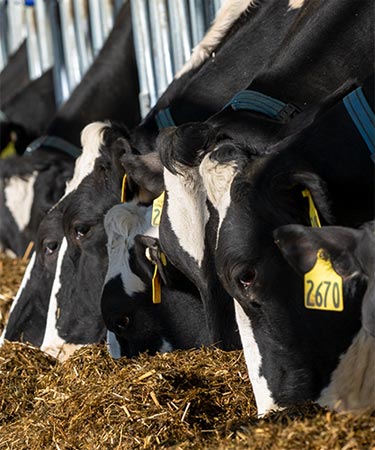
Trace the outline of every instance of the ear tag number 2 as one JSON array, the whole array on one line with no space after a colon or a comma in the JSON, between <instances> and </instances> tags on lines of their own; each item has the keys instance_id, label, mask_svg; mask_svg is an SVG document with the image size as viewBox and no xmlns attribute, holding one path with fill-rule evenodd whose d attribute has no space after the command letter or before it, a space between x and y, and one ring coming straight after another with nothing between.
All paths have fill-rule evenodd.
<instances>
[{"instance_id":1,"label":"ear tag number 2","mask_svg":"<svg viewBox=\"0 0 375 450\"><path fill-rule=\"evenodd\" d=\"M162 211L164 202L164 197L165 193L163 191L162 194L154 200L153 205L152 212L151 225L154 226L159 226Z\"/></svg>"},{"instance_id":2,"label":"ear tag number 2","mask_svg":"<svg viewBox=\"0 0 375 450\"><path fill-rule=\"evenodd\" d=\"M332 311L341 312L344 308L343 297L342 278L335 271L329 258L325 256L323 249L319 249L317 253L317 259L313 268L304 275L304 303L306 308L311 309Z\"/></svg>"}]
</instances>

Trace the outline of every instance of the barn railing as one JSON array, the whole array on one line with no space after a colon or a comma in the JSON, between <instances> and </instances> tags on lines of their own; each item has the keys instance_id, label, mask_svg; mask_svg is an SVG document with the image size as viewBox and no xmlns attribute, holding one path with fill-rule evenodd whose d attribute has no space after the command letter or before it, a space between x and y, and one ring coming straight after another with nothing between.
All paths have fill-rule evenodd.
<instances>
[{"instance_id":1,"label":"barn railing","mask_svg":"<svg viewBox=\"0 0 375 450\"><path fill-rule=\"evenodd\" d=\"M190 57L192 48L198 44L220 7L223 0L0 0L0 71L4 68L10 55L14 53L26 38L29 73L30 80L40 77L46 71L53 66L56 100L59 106L67 99L74 88L79 82L99 52L112 28L116 16L124 1L130 1L136 54L140 84L140 92L139 97L142 115L145 116L173 79L174 75Z\"/></svg>"}]
</instances>

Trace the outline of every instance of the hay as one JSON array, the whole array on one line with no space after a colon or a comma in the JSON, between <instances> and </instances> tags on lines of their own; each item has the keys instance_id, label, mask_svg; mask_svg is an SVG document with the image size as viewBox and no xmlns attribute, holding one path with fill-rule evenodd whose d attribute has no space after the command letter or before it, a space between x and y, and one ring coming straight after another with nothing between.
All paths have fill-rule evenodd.
<instances>
[{"instance_id":1,"label":"hay","mask_svg":"<svg viewBox=\"0 0 375 450\"><path fill-rule=\"evenodd\" d=\"M1 333L8 317L10 306L16 294L25 270L27 264L27 260L13 259L8 257L0 253L0 333Z\"/></svg>"},{"instance_id":2,"label":"hay","mask_svg":"<svg viewBox=\"0 0 375 450\"><path fill-rule=\"evenodd\" d=\"M124 358L115 362L108 354L104 346L89 346L78 351L67 361L59 363L38 350L23 344L9 343L0 349L0 448L20 450L71 449L194 449L314 450L375 450L375 415L367 414L357 417L347 414L335 414L311 404L271 414L265 419L257 420L254 401L242 352L223 352L212 348L193 351L183 351L151 357L146 354L131 360Z\"/></svg>"}]
</instances>

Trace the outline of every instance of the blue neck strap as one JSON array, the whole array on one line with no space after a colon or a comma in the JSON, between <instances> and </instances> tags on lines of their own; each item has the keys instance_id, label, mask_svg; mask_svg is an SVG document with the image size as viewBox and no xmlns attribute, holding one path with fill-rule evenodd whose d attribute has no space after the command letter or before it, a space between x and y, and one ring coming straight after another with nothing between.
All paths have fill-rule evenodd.
<instances>
[{"instance_id":1,"label":"blue neck strap","mask_svg":"<svg viewBox=\"0 0 375 450\"><path fill-rule=\"evenodd\" d=\"M25 156L30 155L36 150L42 147L46 146L51 147L66 154L75 158L81 155L81 150L74 145L68 142L63 139L56 136L50 136L46 135L38 138L31 142L26 149L24 154Z\"/></svg>"},{"instance_id":2,"label":"blue neck strap","mask_svg":"<svg viewBox=\"0 0 375 450\"><path fill-rule=\"evenodd\" d=\"M170 108L169 107L159 111L156 115L155 118L156 123L159 129L159 130L165 128L173 126L176 126L171 114Z\"/></svg>"},{"instance_id":3,"label":"blue neck strap","mask_svg":"<svg viewBox=\"0 0 375 450\"><path fill-rule=\"evenodd\" d=\"M369 149L372 156L374 156L375 144L375 116L369 105L361 87L359 87L343 98L343 102L349 115Z\"/></svg>"}]
</instances>

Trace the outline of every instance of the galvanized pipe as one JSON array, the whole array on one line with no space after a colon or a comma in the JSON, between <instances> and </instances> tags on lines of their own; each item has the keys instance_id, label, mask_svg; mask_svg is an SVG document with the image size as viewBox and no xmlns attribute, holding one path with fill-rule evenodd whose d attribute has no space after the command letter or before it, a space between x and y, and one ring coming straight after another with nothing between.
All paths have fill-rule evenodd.
<instances>
[{"instance_id":1,"label":"galvanized pipe","mask_svg":"<svg viewBox=\"0 0 375 450\"><path fill-rule=\"evenodd\" d=\"M201 0L189 0L190 22L191 26L192 42L193 47L197 46L203 37L205 32L206 27L205 24L205 20L204 5Z\"/></svg>"},{"instance_id":2,"label":"galvanized pipe","mask_svg":"<svg viewBox=\"0 0 375 450\"><path fill-rule=\"evenodd\" d=\"M51 33L49 21L47 17L46 9L46 5L44 0L35 0L35 7L38 45L42 72L44 72L52 67L53 61L53 57L51 43Z\"/></svg>"},{"instance_id":3,"label":"galvanized pipe","mask_svg":"<svg viewBox=\"0 0 375 450\"><path fill-rule=\"evenodd\" d=\"M59 0L59 6L61 25L61 30L65 68L67 74L67 78L69 90L70 93L79 82L81 78L78 53L76 41L72 4L70 0Z\"/></svg>"},{"instance_id":4,"label":"galvanized pipe","mask_svg":"<svg viewBox=\"0 0 375 450\"><path fill-rule=\"evenodd\" d=\"M173 63L173 73L176 73L190 57L191 49L191 44L189 30L189 21L187 8L184 0L168 0L168 7L170 27L171 33L170 31L172 45Z\"/></svg>"},{"instance_id":5,"label":"galvanized pipe","mask_svg":"<svg viewBox=\"0 0 375 450\"><path fill-rule=\"evenodd\" d=\"M91 29L91 34L93 51L94 57L98 54L103 45L104 41L102 26L101 21L100 0L89 0L89 13Z\"/></svg>"},{"instance_id":6,"label":"galvanized pipe","mask_svg":"<svg viewBox=\"0 0 375 450\"><path fill-rule=\"evenodd\" d=\"M7 6L8 35L8 44L9 54L13 54L18 48L25 38L26 36L26 30L24 10L24 4L23 0L9 0Z\"/></svg>"},{"instance_id":7,"label":"galvanized pipe","mask_svg":"<svg viewBox=\"0 0 375 450\"><path fill-rule=\"evenodd\" d=\"M0 72L4 68L7 63L8 59L8 36L7 38L8 32L8 28L6 10L5 0L0 0Z\"/></svg>"},{"instance_id":8,"label":"galvanized pipe","mask_svg":"<svg viewBox=\"0 0 375 450\"><path fill-rule=\"evenodd\" d=\"M51 28L52 40L52 45L54 57L53 73L55 97L57 106L60 107L69 96L69 89L66 70L65 71L63 60L64 62L63 48L61 30L61 25L58 19L58 5L56 0L46 0L47 10Z\"/></svg>"},{"instance_id":9,"label":"galvanized pipe","mask_svg":"<svg viewBox=\"0 0 375 450\"><path fill-rule=\"evenodd\" d=\"M139 100L141 113L141 117L145 117L151 108L151 106L155 104L157 100L154 73L152 63L152 56L148 20L148 16L146 0L131 0L131 8L133 32L136 57L138 70L138 75L140 87Z\"/></svg>"},{"instance_id":10,"label":"galvanized pipe","mask_svg":"<svg viewBox=\"0 0 375 450\"><path fill-rule=\"evenodd\" d=\"M26 43L27 55L29 74L30 79L33 80L39 78L42 74L42 67L38 44L38 39L37 35L36 26L35 13L34 6L27 6L25 12L26 18L27 38Z\"/></svg>"},{"instance_id":11,"label":"galvanized pipe","mask_svg":"<svg viewBox=\"0 0 375 450\"><path fill-rule=\"evenodd\" d=\"M89 33L88 13L85 0L73 0L74 21L74 25L76 40L77 47L80 72L82 78L92 63L93 61L93 55Z\"/></svg>"},{"instance_id":12,"label":"galvanized pipe","mask_svg":"<svg viewBox=\"0 0 375 450\"><path fill-rule=\"evenodd\" d=\"M169 39L168 17L165 0L155 0L149 3L150 25L152 40L153 57L154 63L157 94L158 98L161 96L173 78L172 62Z\"/></svg>"},{"instance_id":13,"label":"galvanized pipe","mask_svg":"<svg viewBox=\"0 0 375 450\"><path fill-rule=\"evenodd\" d=\"M100 5L101 26L102 30L103 41L107 38L109 34L113 27L114 19L113 8L113 4L111 0L101 0Z\"/></svg>"}]
</instances>

